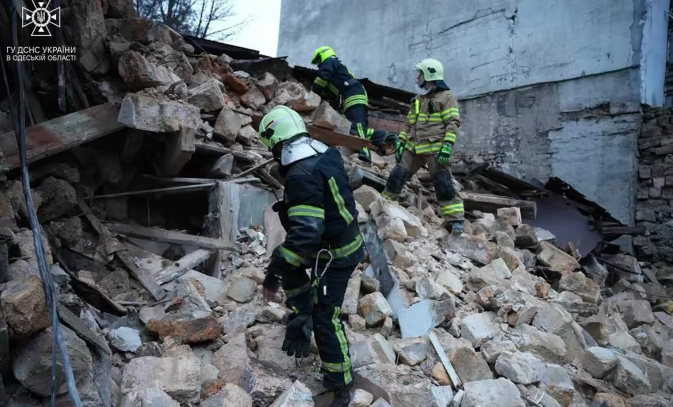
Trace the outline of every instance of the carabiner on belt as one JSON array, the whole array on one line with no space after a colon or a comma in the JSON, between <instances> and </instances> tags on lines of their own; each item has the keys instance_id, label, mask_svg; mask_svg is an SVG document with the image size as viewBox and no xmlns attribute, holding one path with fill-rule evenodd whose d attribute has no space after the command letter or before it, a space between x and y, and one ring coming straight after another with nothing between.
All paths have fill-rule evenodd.
<instances>
[{"instance_id":1,"label":"carabiner on belt","mask_svg":"<svg viewBox=\"0 0 673 407\"><path fill-rule=\"evenodd\" d=\"M316 257L316 261L314 267L314 276L318 282L322 285L323 291L323 296L326 297L327 293L326 285L322 281L325 274L330 266L333 259L333 255L329 249L321 249L318 253ZM320 273L318 272L318 268L320 259L320 255L325 251L329 257L329 259Z\"/></svg>"}]
</instances>

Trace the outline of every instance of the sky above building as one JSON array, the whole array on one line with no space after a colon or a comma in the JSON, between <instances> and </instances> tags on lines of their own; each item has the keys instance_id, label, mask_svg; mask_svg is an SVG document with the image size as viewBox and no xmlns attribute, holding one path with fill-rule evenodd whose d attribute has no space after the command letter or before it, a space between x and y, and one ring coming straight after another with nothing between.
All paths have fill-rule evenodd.
<instances>
[{"instance_id":1,"label":"sky above building","mask_svg":"<svg viewBox=\"0 0 673 407\"><path fill-rule=\"evenodd\" d=\"M281 0L234 0L238 19L248 15L251 15L251 21L232 39L226 42L236 45L257 50L263 55L272 56L276 56L278 39Z\"/></svg>"}]
</instances>

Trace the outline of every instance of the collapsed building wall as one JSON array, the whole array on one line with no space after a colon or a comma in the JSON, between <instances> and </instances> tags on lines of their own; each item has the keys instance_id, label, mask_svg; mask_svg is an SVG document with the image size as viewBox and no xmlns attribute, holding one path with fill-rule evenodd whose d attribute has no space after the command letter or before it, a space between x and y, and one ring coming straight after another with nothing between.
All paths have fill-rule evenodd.
<instances>
[{"instance_id":1,"label":"collapsed building wall","mask_svg":"<svg viewBox=\"0 0 673 407\"><path fill-rule=\"evenodd\" d=\"M663 98L668 0L635 1L629 0L585 2L578 0L548 3L543 7L531 0L497 0L485 7L479 2L445 2L426 0L420 2L378 1L367 2L320 0L299 8L294 2L283 1L278 55L287 55L291 63L307 65L315 48L321 45L331 45L356 75L410 91L414 90L413 66L423 58L436 57L444 63L447 82L461 102L463 125L457 151L468 156L495 162L512 175L544 182L549 176L558 176L607 209L622 222L633 223L637 170L636 158L640 102L660 106ZM336 16L340 29L336 32L324 19L325 15ZM447 12L428 13L429 9Z\"/></svg>"}]
</instances>

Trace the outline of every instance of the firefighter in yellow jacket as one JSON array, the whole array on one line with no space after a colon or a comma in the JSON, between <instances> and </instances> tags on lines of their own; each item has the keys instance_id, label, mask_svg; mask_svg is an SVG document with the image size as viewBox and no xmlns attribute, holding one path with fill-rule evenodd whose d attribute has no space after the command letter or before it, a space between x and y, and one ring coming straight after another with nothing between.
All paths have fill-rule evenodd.
<instances>
[{"instance_id":1,"label":"firefighter in yellow jacket","mask_svg":"<svg viewBox=\"0 0 673 407\"><path fill-rule=\"evenodd\" d=\"M458 103L443 79L443 65L436 59L424 59L415 68L417 74L416 83L428 93L414 97L404 128L400 133L395 155L397 164L389 177L384 193L385 198L398 200L404 184L426 163L433 179L436 195L442 214L453 233L463 233L464 211L463 202L453 185L450 167L450 161L460 125L460 119Z\"/></svg>"}]
</instances>

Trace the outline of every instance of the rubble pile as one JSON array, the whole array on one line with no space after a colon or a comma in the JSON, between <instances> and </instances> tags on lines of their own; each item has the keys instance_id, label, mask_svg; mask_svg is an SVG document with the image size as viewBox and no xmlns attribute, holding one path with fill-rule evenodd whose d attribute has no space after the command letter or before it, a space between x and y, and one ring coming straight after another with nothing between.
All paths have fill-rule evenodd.
<instances>
[{"instance_id":1,"label":"rubble pile","mask_svg":"<svg viewBox=\"0 0 673 407\"><path fill-rule=\"evenodd\" d=\"M314 126L346 134L351 124L326 102L288 75L250 67L252 63L198 51L170 28L137 18L130 0L110 0L102 2L70 2L67 33L77 46L87 97L116 105L113 125L127 129L57 154L31 167L31 184L58 299L58 311L82 402L86 407L213 406L298 407L320 405L320 362L315 345L311 356L298 363L281 350L288 311L283 304L263 301L261 285L270 252L282 241L284 232L270 205L283 187L273 168L265 169L269 155L259 144L254 120L276 105L289 105ZM344 153L369 255L350 280L342 308L356 379L351 407L419 406L466 407L512 406L579 407L601 400L614 407L669 406L673 389L673 307L664 265L640 263L634 256L618 252L582 258L571 244L567 249L548 231L524 223L536 214L534 201L474 193L486 173L468 168L455 183L468 208L465 235L448 234L437 215L429 173L423 169L407 184L400 205L386 200L379 194L395 162L373 153L373 168L359 168L355 156ZM51 392L51 323L40 280L21 182L10 172L0 187L0 368L9 407L43 406ZM665 198L665 140L644 146L656 155L640 175L648 187L645 205ZM58 365L57 406L70 406L63 369ZM640 207L639 220L652 223L667 220L662 211ZM658 112L648 117L648 128L669 126ZM244 194L231 186L254 183ZM647 245L658 242L653 233Z\"/></svg>"}]
</instances>

